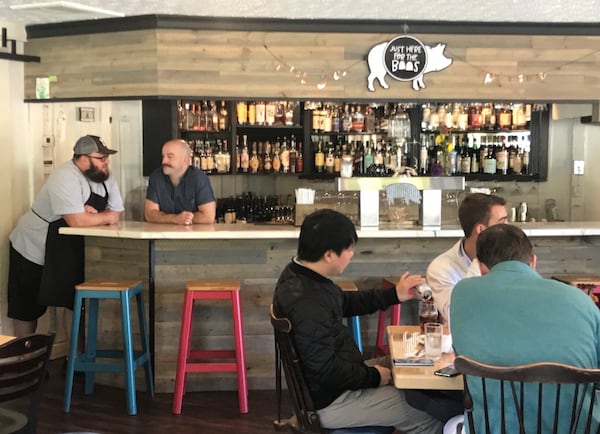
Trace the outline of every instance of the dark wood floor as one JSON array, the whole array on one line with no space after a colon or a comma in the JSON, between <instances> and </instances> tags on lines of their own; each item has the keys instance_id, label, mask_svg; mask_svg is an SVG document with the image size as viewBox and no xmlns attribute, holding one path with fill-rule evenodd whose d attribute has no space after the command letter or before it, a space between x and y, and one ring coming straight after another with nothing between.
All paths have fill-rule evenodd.
<instances>
[{"instance_id":1,"label":"dark wood floor","mask_svg":"<svg viewBox=\"0 0 600 434\"><path fill-rule=\"evenodd\" d=\"M185 395L182 414L178 416L171 414L172 394L158 394L152 399L144 392L138 392L137 398L138 414L134 416L127 416L126 411L124 390L120 389L97 385L92 396L83 395L83 381L77 381L74 386L71 411L68 415L63 412L63 399L64 377L61 372L63 359L58 359L50 363L50 376L45 385L44 397L40 411L37 434L82 433L122 434L127 433L157 433L180 434L184 433L237 434L254 434L275 433L272 423L276 415L275 391L249 391L249 414L241 415L238 408L237 392L199 392L189 393Z\"/></svg>"}]
</instances>

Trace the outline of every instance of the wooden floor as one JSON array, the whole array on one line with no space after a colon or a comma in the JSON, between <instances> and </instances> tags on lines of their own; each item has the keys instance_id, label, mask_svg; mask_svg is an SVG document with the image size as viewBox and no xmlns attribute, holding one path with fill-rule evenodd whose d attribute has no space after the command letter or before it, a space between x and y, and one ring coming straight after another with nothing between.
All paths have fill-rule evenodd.
<instances>
[{"instance_id":1,"label":"wooden floor","mask_svg":"<svg viewBox=\"0 0 600 434\"><path fill-rule=\"evenodd\" d=\"M239 414L237 392L194 392L185 395L182 414L178 416L171 414L172 394L158 394L152 399L144 392L138 392L137 397L138 414L134 416L127 416L124 390L103 386L95 386L94 394L89 396L83 395L83 380L77 380L74 386L71 411L68 415L63 412L63 399L64 377L61 371L64 358L50 363L50 376L46 383L38 423L38 434L81 433L123 434L128 433L156 433L179 434L185 433L236 434L254 434L275 433L272 423L276 415L275 391L249 391L249 414L243 415Z\"/></svg>"}]
</instances>

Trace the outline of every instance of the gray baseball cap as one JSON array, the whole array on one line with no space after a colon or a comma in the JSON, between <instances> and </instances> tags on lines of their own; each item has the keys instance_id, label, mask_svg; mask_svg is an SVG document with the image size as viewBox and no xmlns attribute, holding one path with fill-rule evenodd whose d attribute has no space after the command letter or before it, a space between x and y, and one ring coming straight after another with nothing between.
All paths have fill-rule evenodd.
<instances>
[{"instance_id":1,"label":"gray baseball cap","mask_svg":"<svg viewBox=\"0 0 600 434\"><path fill-rule=\"evenodd\" d=\"M96 152L107 155L114 154L118 152L108 148L104 143L100 137L92 135L87 135L78 139L74 146L73 151L75 155L87 155Z\"/></svg>"}]
</instances>

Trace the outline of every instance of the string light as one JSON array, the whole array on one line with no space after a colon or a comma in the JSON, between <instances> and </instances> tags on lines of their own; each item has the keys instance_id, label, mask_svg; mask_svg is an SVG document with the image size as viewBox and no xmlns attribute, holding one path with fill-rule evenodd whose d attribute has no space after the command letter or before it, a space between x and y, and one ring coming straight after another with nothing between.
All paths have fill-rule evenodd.
<instances>
[{"instance_id":1,"label":"string light","mask_svg":"<svg viewBox=\"0 0 600 434\"><path fill-rule=\"evenodd\" d=\"M321 72L317 73L311 73L299 69L294 65L288 63L281 57L273 53L268 46L264 44L265 49L273 58L275 62L274 71L288 71L297 79L298 79L301 85L306 85L310 80L310 75L315 75L319 77L319 80L316 85L317 89L321 90L326 88L328 80L338 81L348 76L348 70L355 66L355 65L364 61L360 60L355 62L346 68L342 69L337 69L330 73L325 73Z\"/></svg>"}]
</instances>

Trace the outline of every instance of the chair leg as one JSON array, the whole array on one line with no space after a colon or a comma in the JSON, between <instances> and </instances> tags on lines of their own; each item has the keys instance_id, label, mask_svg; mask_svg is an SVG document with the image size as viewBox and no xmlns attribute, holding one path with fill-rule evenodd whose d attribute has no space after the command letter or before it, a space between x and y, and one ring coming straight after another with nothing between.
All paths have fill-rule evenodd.
<instances>
[{"instance_id":1,"label":"chair leg","mask_svg":"<svg viewBox=\"0 0 600 434\"><path fill-rule=\"evenodd\" d=\"M86 344L85 354L82 361L89 362L95 362L96 358L97 344L98 314L99 314L99 299L89 298L88 329L88 338ZM84 391L85 395L90 395L94 393L95 371L93 370L85 370L85 389Z\"/></svg>"},{"instance_id":2,"label":"chair leg","mask_svg":"<svg viewBox=\"0 0 600 434\"><path fill-rule=\"evenodd\" d=\"M186 291L185 293L183 309L179 343L178 358L177 364L172 412L175 414L181 414L182 402L186 377L186 366L189 354L192 318L192 313L194 300L191 291Z\"/></svg>"},{"instance_id":3,"label":"chair leg","mask_svg":"<svg viewBox=\"0 0 600 434\"><path fill-rule=\"evenodd\" d=\"M65 378L64 399L64 407L63 409L65 413L69 413L71 403L73 382L75 362L80 321L80 316L82 301L81 295L76 290L73 314L72 325L69 346L67 369Z\"/></svg>"},{"instance_id":4,"label":"chair leg","mask_svg":"<svg viewBox=\"0 0 600 434\"><path fill-rule=\"evenodd\" d=\"M133 347L131 327L131 321L129 299L129 291L122 291L120 295L122 323L123 345L124 371L128 413L131 415L137 414L136 399L135 378L134 361Z\"/></svg>"},{"instance_id":5,"label":"chair leg","mask_svg":"<svg viewBox=\"0 0 600 434\"><path fill-rule=\"evenodd\" d=\"M244 414L248 413L248 397L246 371L244 340L243 335L242 316L239 290L237 291L232 291L232 302L235 348L237 369L238 389L238 396L240 413Z\"/></svg>"},{"instance_id":6,"label":"chair leg","mask_svg":"<svg viewBox=\"0 0 600 434\"><path fill-rule=\"evenodd\" d=\"M136 299L138 311L138 316L140 335L143 352L146 358L146 362L144 364L145 375L147 390L151 397L155 396L153 377L153 369L151 361L149 346L149 337L145 320L145 312L142 294L141 291L136 294Z\"/></svg>"}]
</instances>

